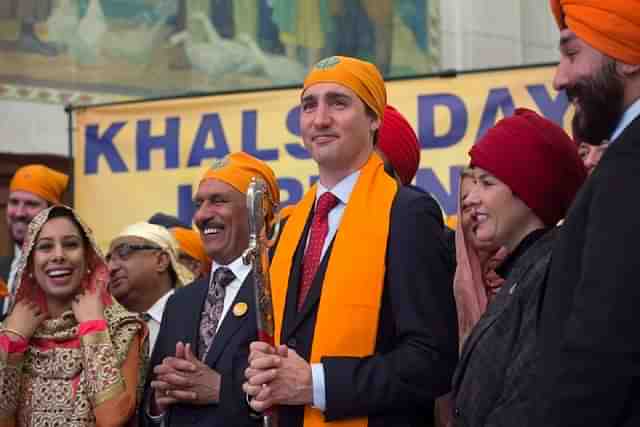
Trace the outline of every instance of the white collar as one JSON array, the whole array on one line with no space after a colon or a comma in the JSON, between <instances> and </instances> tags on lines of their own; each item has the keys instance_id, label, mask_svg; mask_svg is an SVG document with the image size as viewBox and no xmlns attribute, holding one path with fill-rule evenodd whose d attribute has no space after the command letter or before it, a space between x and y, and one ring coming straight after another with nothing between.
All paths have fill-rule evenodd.
<instances>
[{"instance_id":1,"label":"white collar","mask_svg":"<svg viewBox=\"0 0 640 427\"><path fill-rule=\"evenodd\" d=\"M212 261L212 266L211 270L210 281L213 280L213 273L220 267L226 267L230 269L234 274L236 278L227 286L233 288L239 288L246 278L249 273L251 269L251 265L245 265L242 259L242 256L240 256L227 265L223 265L219 264L215 261Z\"/></svg>"},{"instance_id":2,"label":"white collar","mask_svg":"<svg viewBox=\"0 0 640 427\"><path fill-rule=\"evenodd\" d=\"M340 202L346 205L348 203L351 194L360 175L360 170L357 170L344 178L340 181L330 190L328 189L318 181L318 185L316 193L316 202L322 194L329 191L340 200Z\"/></svg>"},{"instance_id":3,"label":"white collar","mask_svg":"<svg viewBox=\"0 0 640 427\"><path fill-rule=\"evenodd\" d=\"M636 117L640 116L640 97L629 107L624 112L620 121L611 136L610 141L613 142L619 137L628 126Z\"/></svg>"},{"instance_id":4,"label":"white collar","mask_svg":"<svg viewBox=\"0 0 640 427\"><path fill-rule=\"evenodd\" d=\"M152 306L147 312L156 322L161 323L166 303L170 296L174 293L173 288L155 302Z\"/></svg>"}]
</instances>

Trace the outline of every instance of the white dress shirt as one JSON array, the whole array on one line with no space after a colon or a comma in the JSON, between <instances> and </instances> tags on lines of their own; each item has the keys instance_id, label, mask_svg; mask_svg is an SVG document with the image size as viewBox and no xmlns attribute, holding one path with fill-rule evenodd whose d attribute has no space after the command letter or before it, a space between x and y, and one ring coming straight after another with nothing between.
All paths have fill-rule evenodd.
<instances>
[{"instance_id":1,"label":"white dress shirt","mask_svg":"<svg viewBox=\"0 0 640 427\"><path fill-rule=\"evenodd\" d=\"M610 141L613 142L617 139L628 126L636 117L640 116L640 99L637 99L631 106L625 110L621 119L616 128L612 134Z\"/></svg>"},{"instance_id":2,"label":"white dress shirt","mask_svg":"<svg viewBox=\"0 0 640 427\"><path fill-rule=\"evenodd\" d=\"M233 272L235 276L234 280L227 285L225 289L225 295L223 305L223 309L221 317L218 322L216 332L217 332L220 327L236 296L242 284L251 270L251 266L244 264L241 256L232 261L229 265L223 265L219 264L214 261L212 263L210 278L210 287L212 286L211 282L213 279L216 269L220 267L227 267Z\"/></svg>"},{"instance_id":3,"label":"white dress shirt","mask_svg":"<svg viewBox=\"0 0 640 427\"><path fill-rule=\"evenodd\" d=\"M328 189L319 182L316 193L316 206L320 196L329 191L339 200L338 204L329 212L328 219L328 233L323 245L321 258L322 260L338 229L346 207L360 174L360 169L349 175L336 184L332 189ZM326 408L326 397L325 376L322 363L315 363L311 365L312 375L313 401L313 406L323 412ZM309 236L307 236L307 247L309 242Z\"/></svg>"},{"instance_id":4,"label":"white dress shirt","mask_svg":"<svg viewBox=\"0 0 640 427\"><path fill-rule=\"evenodd\" d=\"M329 212L328 219L328 233L324 242L321 254L321 260L322 260L337 231L351 194L360 174L360 169L344 178L331 189L327 189L318 181L316 196L314 207L316 207L320 196L327 192L331 192L338 200L336 206ZM309 243L310 233L308 234L305 250Z\"/></svg>"},{"instance_id":5,"label":"white dress shirt","mask_svg":"<svg viewBox=\"0 0 640 427\"><path fill-rule=\"evenodd\" d=\"M154 303L150 309L145 312L149 315L149 320L146 322L149 330L149 355L151 355L155 346L160 328L166 304L170 296L175 292L172 288L170 291L165 294Z\"/></svg>"}]
</instances>

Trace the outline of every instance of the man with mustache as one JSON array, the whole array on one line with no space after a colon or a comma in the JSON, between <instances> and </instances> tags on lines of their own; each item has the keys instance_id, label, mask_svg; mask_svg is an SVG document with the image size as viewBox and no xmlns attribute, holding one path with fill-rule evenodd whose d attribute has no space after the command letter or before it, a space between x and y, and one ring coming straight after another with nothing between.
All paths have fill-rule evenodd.
<instances>
[{"instance_id":1,"label":"man with mustache","mask_svg":"<svg viewBox=\"0 0 640 427\"><path fill-rule=\"evenodd\" d=\"M640 424L640 384L637 380L640 367L640 336L637 330L640 319L637 303L640 299L640 264L637 259L636 245L640 238L640 206L635 195L640 176L640 2L636 0L551 0L551 6L560 30L560 60L554 80L555 88L567 91L576 108L575 127L578 140L611 142L600 162L574 201L557 240L543 295L538 327L541 353L533 394L535 404L531 411L532 426L628 426Z\"/></svg>"},{"instance_id":2,"label":"man with mustache","mask_svg":"<svg viewBox=\"0 0 640 427\"><path fill-rule=\"evenodd\" d=\"M452 277L446 266L446 251L442 238L443 223L439 207L430 196L401 185L385 172L383 161L374 151L378 131L385 115L386 89L381 75L373 64L353 58L337 56L324 59L314 66L305 80L301 98L300 126L303 142L318 167L319 180L292 210L282 231L270 268L274 310L276 348L261 342L252 343L244 389L252 397L251 406L260 412L275 406L280 427L319 426L335 422L343 426L433 426L434 399L448 391L457 356L456 316L451 283Z\"/></svg>"},{"instance_id":3,"label":"man with mustache","mask_svg":"<svg viewBox=\"0 0 640 427\"><path fill-rule=\"evenodd\" d=\"M249 229L246 193L252 178L259 177L265 181L271 198L277 203L279 199L279 191L274 173L267 164L243 152L236 152L217 162L200 180L194 199L196 208L194 221L200 232L208 256L212 259L211 274L175 291L166 304L159 333L151 360L147 386L145 387L142 412L143 425L186 426L255 426L259 422L250 416L250 410L241 387L249 351L249 344L257 339L256 315L254 307L253 279L250 266L244 265L242 256L249 243Z\"/></svg>"},{"instance_id":4,"label":"man with mustache","mask_svg":"<svg viewBox=\"0 0 640 427\"><path fill-rule=\"evenodd\" d=\"M51 205L61 203L63 194L67 186L69 177L64 174L39 164L24 165L16 171L9 184L9 196L7 202L6 216L10 239L14 242L13 256L0 257L0 278L7 282L9 294L15 291L14 277L17 270L28 225L39 212ZM5 317L8 307L8 298L0 299L0 319Z\"/></svg>"}]
</instances>

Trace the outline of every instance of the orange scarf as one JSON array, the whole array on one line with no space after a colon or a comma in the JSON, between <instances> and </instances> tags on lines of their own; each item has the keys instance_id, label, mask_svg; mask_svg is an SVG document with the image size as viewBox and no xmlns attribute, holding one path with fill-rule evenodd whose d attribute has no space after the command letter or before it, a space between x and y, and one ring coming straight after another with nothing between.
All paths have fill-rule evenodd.
<instances>
[{"instance_id":1,"label":"orange scarf","mask_svg":"<svg viewBox=\"0 0 640 427\"><path fill-rule=\"evenodd\" d=\"M311 353L310 363L319 363L322 356L340 356L363 357L374 354L385 271L385 261L391 209L398 188L396 182L386 174L381 159L373 153L363 168L348 202L335 239L323 282ZM286 296L291 268L295 252L303 233L306 222L315 202L316 186L313 186L295 207L284 229L270 269L274 310L276 346L280 341ZM351 427L362 427L368 424L368 418L357 418L334 423L325 423L322 412L314 408L305 406L304 427L314 427L332 424ZM346 315L350 321L344 321Z\"/></svg>"}]
</instances>

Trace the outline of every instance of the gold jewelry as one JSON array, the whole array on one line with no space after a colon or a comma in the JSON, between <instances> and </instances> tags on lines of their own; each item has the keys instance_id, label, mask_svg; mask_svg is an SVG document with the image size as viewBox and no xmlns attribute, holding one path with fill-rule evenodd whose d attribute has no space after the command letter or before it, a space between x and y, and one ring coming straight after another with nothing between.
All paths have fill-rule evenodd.
<instances>
[{"instance_id":1,"label":"gold jewelry","mask_svg":"<svg viewBox=\"0 0 640 427\"><path fill-rule=\"evenodd\" d=\"M28 340L25 335L18 331L14 329L5 327L5 328L2 329L3 332L12 334L26 341L28 341Z\"/></svg>"}]
</instances>

